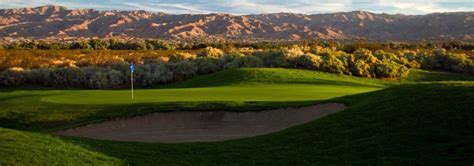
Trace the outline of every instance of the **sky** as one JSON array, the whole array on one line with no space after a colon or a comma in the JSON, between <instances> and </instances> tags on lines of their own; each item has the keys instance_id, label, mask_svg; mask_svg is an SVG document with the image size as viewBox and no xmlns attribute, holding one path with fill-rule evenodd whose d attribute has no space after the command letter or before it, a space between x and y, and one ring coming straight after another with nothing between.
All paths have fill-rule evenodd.
<instances>
[{"instance_id":1,"label":"sky","mask_svg":"<svg viewBox=\"0 0 474 166\"><path fill-rule=\"evenodd\" d=\"M377 13L402 14L424 14L436 12L474 11L474 0L0 0L0 8L12 8L33 7L47 5L58 5L67 7L69 9L83 8L101 10L143 10L155 12L163 12L173 14L196 14L219 13L226 13L238 15L249 14L272 13L284 12L308 14L339 12L343 12L359 10L363 10Z\"/></svg>"}]
</instances>

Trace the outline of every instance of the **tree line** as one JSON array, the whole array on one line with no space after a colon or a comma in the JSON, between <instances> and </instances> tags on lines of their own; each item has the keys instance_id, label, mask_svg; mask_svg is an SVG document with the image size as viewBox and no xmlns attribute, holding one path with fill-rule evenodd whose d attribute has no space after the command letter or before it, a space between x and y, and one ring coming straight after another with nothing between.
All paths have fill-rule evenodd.
<instances>
[{"instance_id":1,"label":"tree line","mask_svg":"<svg viewBox=\"0 0 474 166\"><path fill-rule=\"evenodd\" d=\"M293 45L308 46L314 46L331 47L344 52L351 53L361 48L368 49L372 51L381 50L424 49L430 49L443 48L449 50L464 50L469 51L474 50L474 43L462 41L428 42L383 42L383 43L365 40L358 40L345 42L337 41L315 40L310 39L301 41L248 41L244 42L238 41L229 41L211 42L187 40L185 41L176 41L156 39L97 39L94 38L90 39L81 39L70 41L26 40L0 43L0 49L10 49L17 50L21 49L40 50L193 50L202 49L208 47L212 47L226 50L234 48L239 48L246 47L256 49L276 49L288 47Z\"/></svg>"},{"instance_id":2,"label":"tree line","mask_svg":"<svg viewBox=\"0 0 474 166\"><path fill-rule=\"evenodd\" d=\"M42 63L49 65L31 68L18 66L0 71L0 86L7 87L37 85L49 87L68 88L90 88L94 89L117 88L124 88L129 86L129 62L133 61L136 65L135 80L136 85L144 87L184 80L194 76L212 73L230 68L272 67L285 68L293 68L313 70L371 78L400 78L408 75L410 68L418 68L432 70L443 70L461 73L474 73L474 56L462 53L453 53L443 49L436 49L428 51L401 50L396 52L388 52L381 50L373 51L364 48L360 48L350 53L338 50L333 47L291 45L285 48L260 50L244 50L238 49L227 51L212 47L207 47L197 52L173 52L166 55L149 55L147 51L138 56L129 55L131 52L124 56L100 54L89 57L83 54L75 54L68 56L44 54L37 57L39 62L44 57L51 57ZM58 65L51 65L51 60L63 62ZM71 61L67 58L78 58ZM85 57L88 61L80 61Z\"/></svg>"}]
</instances>

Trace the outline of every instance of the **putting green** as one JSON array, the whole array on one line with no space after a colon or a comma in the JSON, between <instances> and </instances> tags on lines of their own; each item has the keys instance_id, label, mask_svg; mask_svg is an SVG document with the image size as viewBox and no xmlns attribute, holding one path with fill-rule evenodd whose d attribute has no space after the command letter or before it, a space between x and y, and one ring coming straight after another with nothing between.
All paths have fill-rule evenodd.
<instances>
[{"instance_id":1,"label":"putting green","mask_svg":"<svg viewBox=\"0 0 474 166\"><path fill-rule=\"evenodd\" d=\"M203 88L162 89L147 89L135 90L134 95L134 100L131 99L131 94L130 90L70 90L60 91L44 97L41 100L46 102L68 104L119 104L142 103L170 102L193 101L295 101L324 100L341 96L366 92L372 91L380 89L375 87L359 87L355 88L351 86L331 85L324 85L288 84L262 84L258 85L209 87Z\"/></svg>"}]
</instances>

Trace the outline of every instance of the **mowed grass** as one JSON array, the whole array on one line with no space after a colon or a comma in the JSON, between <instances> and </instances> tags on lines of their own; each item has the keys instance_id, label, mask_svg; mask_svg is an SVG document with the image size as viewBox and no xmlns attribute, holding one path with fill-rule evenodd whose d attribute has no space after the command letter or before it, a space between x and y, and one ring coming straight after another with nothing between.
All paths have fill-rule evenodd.
<instances>
[{"instance_id":1,"label":"mowed grass","mask_svg":"<svg viewBox=\"0 0 474 166\"><path fill-rule=\"evenodd\" d=\"M51 92L49 96L42 98L42 101L54 103L73 104L120 104L141 103L174 102L198 101L202 102L217 101L251 102L260 101L297 101L324 100L336 97L353 94L377 90L383 87L382 84L366 79L354 79L347 77L324 73L304 70L278 69L263 69L233 69L209 75L199 77L186 81L175 84L166 85L157 89L136 89L134 92L134 100L131 99L131 90L80 90L58 91ZM36 94L34 91L27 91L23 93Z\"/></svg>"},{"instance_id":2,"label":"mowed grass","mask_svg":"<svg viewBox=\"0 0 474 166\"><path fill-rule=\"evenodd\" d=\"M67 104L121 104L142 103L175 102L197 101L201 102L218 101L252 102L259 101L295 101L324 100L341 96L366 92L381 89L376 87L356 87L341 85L320 85L288 84L259 84L250 86L231 86L215 87L199 88L155 89L147 89L135 90L133 101L131 98L131 94L130 90L73 90L61 91L56 93L52 92L49 96L42 98L41 101L54 103ZM30 92L16 92L19 93L32 93Z\"/></svg>"},{"instance_id":3,"label":"mowed grass","mask_svg":"<svg viewBox=\"0 0 474 166\"><path fill-rule=\"evenodd\" d=\"M0 163L7 164L22 164L49 165L57 163L83 163L95 165L252 165L409 165L471 165L474 160L474 109L474 82L446 82L438 83L403 84L377 91L338 98L329 100L349 104L350 108L322 119L314 121L279 132L262 136L221 142L172 144L104 141L79 138L52 136L45 134L34 133L8 129L0 129L0 156Z\"/></svg>"},{"instance_id":4,"label":"mowed grass","mask_svg":"<svg viewBox=\"0 0 474 166\"><path fill-rule=\"evenodd\" d=\"M11 90L7 89L0 92L0 118L2 126L17 129L48 131L80 125L120 117L134 116L159 111L173 111L186 110L197 111L201 110L242 111L262 110L280 107L299 106L314 104L321 101L341 96L367 92L377 90L385 87L378 80L364 79L304 70L278 69L234 69L199 77L179 83L167 85L151 89L135 89L135 100L132 100L130 90Z\"/></svg>"},{"instance_id":5,"label":"mowed grass","mask_svg":"<svg viewBox=\"0 0 474 166\"><path fill-rule=\"evenodd\" d=\"M416 70L405 80L394 81L358 78L303 70L277 69L233 69L213 74L199 77L186 81L148 89L138 90L136 101L128 101L129 94L127 90L22 90L4 89L0 91L0 164L5 165L199 165L344 165L352 164L371 165L468 165L474 161L474 101L474 83L469 81L453 82L444 80L472 80L472 76L438 72L428 72ZM282 107L311 105L320 102L339 102L347 104L350 108L316 121L268 135L222 142L171 144L105 141L79 138L52 136L45 132L121 117L140 115L160 111L178 111L182 110L195 111L209 110L218 111L251 111ZM153 96L139 100L141 93ZM159 97L168 93L168 99ZM109 99L120 97L124 95L123 99ZM417 81L429 81L421 84ZM213 94L226 92L229 94ZM277 97L271 95L282 95Z\"/></svg>"}]
</instances>

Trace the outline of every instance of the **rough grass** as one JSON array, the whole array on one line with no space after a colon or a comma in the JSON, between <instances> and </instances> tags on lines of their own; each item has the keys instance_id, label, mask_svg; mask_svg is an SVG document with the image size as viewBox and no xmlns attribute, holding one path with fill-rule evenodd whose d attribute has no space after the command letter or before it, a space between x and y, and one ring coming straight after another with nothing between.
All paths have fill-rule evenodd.
<instances>
[{"instance_id":1,"label":"rough grass","mask_svg":"<svg viewBox=\"0 0 474 166\"><path fill-rule=\"evenodd\" d=\"M70 141L66 141L61 138L50 136L46 134L34 133L22 131L0 128L0 164L3 165L116 165L123 165L124 163L120 160L90 149L85 145L78 144Z\"/></svg>"},{"instance_id":2,"label":"rough grass","mask_svg":"<svg viewBox=\"0 0 474 166\"><path fill-rule=\"evenodd\" d=\"M407 77L401 80L403 82L419 82L440 81L474 81L474 77L472 76L473 75L452 73L440 71L428 71L424 70L412 69Z\"/></svg>"},{"instance_id":3,"label":"rough grass","mask_svg":"<svg viewBox=\"0 0 474 166\"><path fill-rule=\"evenodd\" d=\"M474 160L474 101L474 82L467 81L457 82L444 81L449 80L469 79L464 76L444 73L417 71L406 80L396 81L373 80L306 71L282 69L236 69L194 79L186 82L165 86L158 90L170 90L183 88L190 90L197 88L224 88L257 87L265 85L272 86L329 86L363 88L389 87L381 90L324 100L324 102L340 102L350 105L349 109L312 122L272 134L250 138L210 143L194 143L172 144L105 141L79 138L52 136L44 132L118 117L135 115L159 111L194 110L219 110L236 111L265 109L277 107L298 106L313 104L322 101L313 99L287 102L278 100L272 101L217 101L213 100L151 103L113 104L109 103L94 105L53 103L43 101L47 98L66 92L61 90L36 91L2 90L0 94L0 164L5 165L160 165L332 165L346 165L351 164L370 165L471 165ZM105 100L116 95L98 91L97 100ZM231 71L235 74L249 72L240 76L217 75ZM213 86L203 86L212 82L201 82L211 79L215 80ZM443 82L426 82L418 83L415 81L443 81ZM32 130L40 132L29 132L20 130ZM72 98L77 101L82 98Z\"/></svg>"},{"instance_id":4,"label":"rough grass","mask_svg":"<svg viewBox=\"0 0 474 166\"><path fill-rule=\"evenodd\" d=\"M190 80L162 86L157 88L185 88L206 87L227 86L231 85L236 86L262 84L300 84L319 85L323 84L351 86L359 86L368 87L366 86L380 87L389 82L376 79L361 78L344 75L340 75L316 71L297 69L269 68L240 68L238 69L231 69L208 75L198 76Z\"/></svg>"},{"instance_id":5,"label":"rough grass","mask_svg":"<svg viewBox=\"0 0 474 166\"><path fill-rule=\"evenodd\" d=\"M38 134L7 129L0 129L0 138L11 141L2 141L0 150L7 158L0 159L0 163L12 163L20 164L29 163L44 164L76 161L67 154L76 154L72 148L54 148L48 153L56 154L55 157L42 160L32 160L43 155L26 151L12 151L8 149L16 148L22 144L38 151L45 151L50 147L63 146L72 146L87 150L82 157L87 161L93 164L101 164L105 162L112 164L153 165L157 163L165 165L311 165L319 164L324 165L330 164L345 165L350 164L375 165L470 165L474 160L474 124L472 120L474 116L474 83L468 82L448 82L399 85L378 91L339 98L331 100L350 104L350 108L322 119L272 134L250 138L222 142L173 144L120 142L61 137L53 137L46 134ZM38 142L48 142L51 144L42 144ZM122 163L115 161L120 158Z\"/></svg>"}]
</instances>

